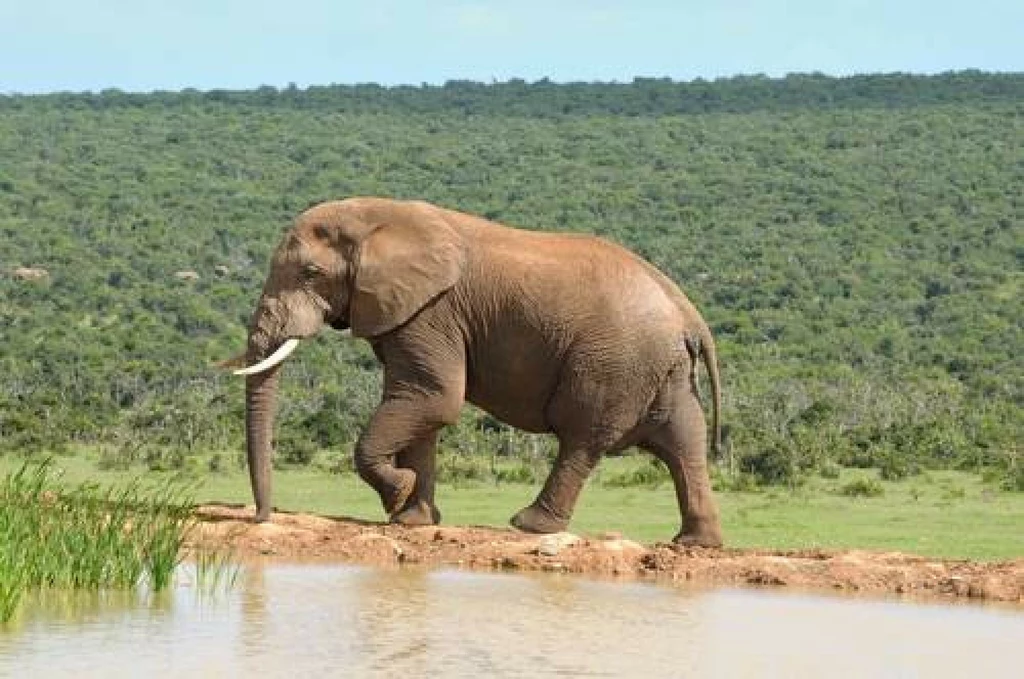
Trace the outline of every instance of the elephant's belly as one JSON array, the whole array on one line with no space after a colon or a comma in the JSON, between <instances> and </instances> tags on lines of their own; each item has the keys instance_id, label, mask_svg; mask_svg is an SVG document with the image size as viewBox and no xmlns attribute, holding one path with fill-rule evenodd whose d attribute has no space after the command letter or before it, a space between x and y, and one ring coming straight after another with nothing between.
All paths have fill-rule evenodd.
<instances>
[{"instance_id":1,"label":"elephant's belly","mask_svg":"<svg viewBox=\"0 0 1024 679\"><path fill-rule=\"evenodd\" d=\"M545 412L557 379L557 362L550 359L546 354L548 350L544 347L520 344L513 346L493 346L484 351L476 351L468 367L466 395L467 400L509 425L530 432L546 432L550 430Z\"/></svg>"},{"instance_id":2,"label":"elephant's belly","mask_svg":"<svg viewBox=\"0 0 1024 679\"><path fill-rule=\"evenodd\" d=\"M549 432L550 428L545 418L543 406L538 407L533 405L508 403L500 399L489 399L471 393L466 399L470 402L484 410L499 420L513 427L527 432L538 433Z\"/></svg>"}]
</instances>

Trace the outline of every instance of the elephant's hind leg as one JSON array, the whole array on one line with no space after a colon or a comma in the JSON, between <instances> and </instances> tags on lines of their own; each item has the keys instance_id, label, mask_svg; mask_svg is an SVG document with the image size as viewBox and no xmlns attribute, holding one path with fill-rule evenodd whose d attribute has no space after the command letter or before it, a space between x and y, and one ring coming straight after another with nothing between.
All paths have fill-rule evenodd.
<instances>
[{"instance_id":1,"label":"elephant's hind leg","mask_svg":"<svg viewBox=\"0 0 1024 679\"><path fill-rule=\"evenodd\" d=\"M591 452L583 448L568 445L562 440L558 455L541 491L533 503L522 509L510 520L511 525L523 531L534 533L556 533L566 529L583 485L600 458L600 452Z\"/></svg>"},{"instance_id":2,"label":"elephant's hind leg","mask_svg":"<svg viewBox=\"0 0 1024 679\"><path fill-rule=\"evenodd\" d=\"M610 365L606 370L566 369L566 377L548 404L546 419L559 440L559 453L541 491L533 503L519 511L511 520L512 525L524 531L540 533L560 532L567 527L582 487L602 456L608 451L621 448L634 432L643 409L632 387L637 383L627 363Z\"/></svg>"},{"instance_id":3,"label":"elephant's hind leg","mask_svg":"<svg viewBox=\"0 0 1024 679\"><path fill-rule=\"evenodd\" d=\"M439 432L433 431L402 450L396 457L396 467L410 469L416 474L416 483L412 494L401 509L390 518L393 522L405 525L434 525L440 523L442 517L434 501L436 478L436 446Z\"/></svg>"},{"instance_id":4,"label":"elephant's hind leg","mask_svg":"<svg viewBox=\"0 0 1024 679\"><path fill-rule=\"evenodd\" d=\"M696 395L687 382L674 376L665 387L670 391L661 395L662 404L669 408L669 419L643 440L641 447L651 452L666 464L673 479L682 520L682 528L673 541L679 544L712 547L722 546L722 537L718 511L711 489L707 465L706 425L702 408Z\"/></svg>"}]
</instances>

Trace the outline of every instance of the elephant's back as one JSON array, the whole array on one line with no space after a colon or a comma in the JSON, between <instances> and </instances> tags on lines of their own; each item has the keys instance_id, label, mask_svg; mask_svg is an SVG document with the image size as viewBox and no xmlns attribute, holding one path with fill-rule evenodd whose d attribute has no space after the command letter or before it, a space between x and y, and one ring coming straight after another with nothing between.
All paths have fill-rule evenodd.
<instances>
[{"instance_id":1,"label":"elephant's back","mask_svg":"<svg viewBox=\"0 0 1024 679\"><path fill-rule=\"evenodd\" d=\"M673 325L679 308L674 297L683 295L672 282L652 265L618 244L588 234L568 234L518 229L471 217L463 226L467 250L467 271L470 287L490 300L492 306L514 306L519 314L556 335L605 333L615 331L629 333L639 327L649 331L652 325Z\"/></svg>"}]
</instances>

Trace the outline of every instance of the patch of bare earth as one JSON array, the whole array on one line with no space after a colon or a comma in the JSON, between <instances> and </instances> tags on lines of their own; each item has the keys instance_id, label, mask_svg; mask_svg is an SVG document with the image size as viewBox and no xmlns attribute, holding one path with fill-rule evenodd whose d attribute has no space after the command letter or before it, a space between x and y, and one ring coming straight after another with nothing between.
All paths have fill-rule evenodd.
<instances>
[{"instance_id":1,"label":"patch of bare earth","mask_svg":"<svg viewBox=\"0 0 1024 679\"><path fill-rule=\"evenodd\" d=\"M682 548L667 544L642 545L616 534L582 537L567 533L543 536L525 534L511 529L445 526L409 527L296 513L274 513L269 523L253 524L251 507L208 505L197 508L198 523L189 540L190 547L231 547L240 557L271 556L293 559L319 558L375 565L411 564L479 569L564 572L630 578L652 578L721 586L763 585L846 592L941 597L962 597L1024 604L1024 558L999 563L933 559L893 552Z\"/></svg>"}]
</instances>

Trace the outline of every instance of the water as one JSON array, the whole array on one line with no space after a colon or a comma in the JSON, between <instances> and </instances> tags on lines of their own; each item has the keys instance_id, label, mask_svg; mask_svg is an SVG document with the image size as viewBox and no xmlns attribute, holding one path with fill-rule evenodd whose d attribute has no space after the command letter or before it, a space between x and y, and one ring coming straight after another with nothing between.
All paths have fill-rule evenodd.
<instances>
[{"instance_id":1,"label":"water","mask_svg":"<svg viewBox=\"0 0 1024 679\"><path fill-rule=\"evenodd\" d=\"M30 602L18 622L0 631L0 677L201 677L247 676L433 677L458 676L843 677L980 677L1019 676L1024 664L1024 613L1023 609L918 604L758 591L697 591L643 583L602 582L567 576L530 576L418 570L383 570L332 565L249 565L233 591L212 598L184 585L162 595L55 596Z\"/></svg>"}]
</instances>

